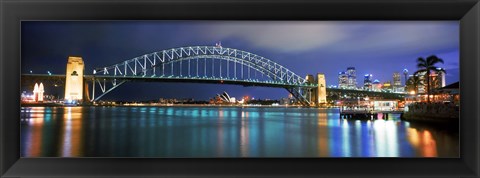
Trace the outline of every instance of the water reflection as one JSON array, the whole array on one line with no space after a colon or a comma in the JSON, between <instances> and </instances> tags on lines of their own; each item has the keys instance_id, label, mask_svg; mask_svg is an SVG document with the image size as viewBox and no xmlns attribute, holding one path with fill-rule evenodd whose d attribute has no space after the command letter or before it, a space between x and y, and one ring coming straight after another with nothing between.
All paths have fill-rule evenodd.
<instances>
[{"instance_id":1,"label":"water reflection","mask_svg":"<svg viewBox=\"0 0 480 178\"><path fill-rule=\"evenodd\" d=\"M431 133L427 130L419 131L417 129L413 128L407 128L409 142L416 148L424 148L422 149L418 149L417 152L419 152L422 156L427 157L436 157L437 155L437 147L436 142L433 138Z\"/></svg>"},{"instance_id":2,"label":"water reflection","mask_svg":"<svg viewBox=\"0 0 480 178\"><path fill-rule=\"evenodd\" d=\"M62 141L60 145L61 155L63 157L77 156L81 156L81 149L83 141L82 136L83 134L81 133L82 129L82 124L81 120L83 119L82 114L82 107L64 107L63 118L63 124L61 132L62 137Z\"/></svg>"},{"instance_id":3,"label":"water reflection","mask_svg":"<svg viewBox=\"0 0 480 178\"><path fill-rule=\"evenodd\" d=\"M210 107L67 107L53 108L34 107L30 108L22 108L21 153L23 157L171 157L458 157L458 134L401 121L395 115L389 116L388 120L360 121L339 119L338 110L332 109L297 108L248 108L228 107L224 108Z\"/></svg>"}]
</instances>

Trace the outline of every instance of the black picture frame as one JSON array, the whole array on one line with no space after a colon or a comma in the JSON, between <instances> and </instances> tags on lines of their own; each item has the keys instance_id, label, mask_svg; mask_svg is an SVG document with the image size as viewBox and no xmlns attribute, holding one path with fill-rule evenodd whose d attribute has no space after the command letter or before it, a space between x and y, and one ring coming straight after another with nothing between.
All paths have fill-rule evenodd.
<instances>
[{"instance_id":1,"label":"black picture frame","mask_svg":"<svg viewBox=\"0 0 480 178\"><path fill-rule=\"evenodd\" d=\"M100 177L215 177L242 177L246 176L259 177L404 177L480 177L479 153L479 134L480 48L480 4L478 0L317 0L284 0L280 1L270 0L178 0L141 1L127 0L108 1L104 0L0 0L1 49L0 72L0 135L1 140L0 161L0 177ZM144 158L20 158L19 106L20 102L20 21L25 20L152 20L156 19L201 20L460 20L460 82L461 88L460 158L206 158L202 159Z\"/></svg>"}]
</instances>

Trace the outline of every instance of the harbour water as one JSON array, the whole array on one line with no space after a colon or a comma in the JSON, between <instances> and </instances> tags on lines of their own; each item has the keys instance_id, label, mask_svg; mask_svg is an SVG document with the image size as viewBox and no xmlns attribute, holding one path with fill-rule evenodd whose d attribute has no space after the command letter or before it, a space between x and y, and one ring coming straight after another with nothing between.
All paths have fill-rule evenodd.
<instances>
[{"instance_id":1,"label":"harbour water","mask_svg":"<svg viewBox=\"0 0 480 178\"><path fill-rule=\"evenodd\" d=\"M223 107L193 106L188 107L172 106L168 107L21 107L21 157L183 157L340 157L459 157L459 137L457 132L399 120L399 115L389 115L387 119L363 120L352 120L340 119L339 109L268 107Z\"/></svg>"}]
</instances>

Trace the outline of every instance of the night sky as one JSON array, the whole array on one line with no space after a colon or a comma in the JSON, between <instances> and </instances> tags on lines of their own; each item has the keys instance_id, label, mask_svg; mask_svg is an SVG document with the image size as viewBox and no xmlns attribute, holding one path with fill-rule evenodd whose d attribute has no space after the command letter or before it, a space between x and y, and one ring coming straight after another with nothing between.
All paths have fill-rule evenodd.
<instances>
[{"instance_id":1,"label":"night sky","mask_svg":"<svg viewBox=\"0 0 480 178\"><path fill-rule=\"evenodd\" d=\"M73 22L23 21L21 25L22 33L22 73L43 73L64 74L68 56L82 56L85 62L85 74L91 74L94 68L107 66L145 54L177 47L204 45L214 45L220 40L223 47L234 48L254 53L272 60L288 68L303 77L307 74L325 73L328 85L338 85L337 73L351 66L356 68L358 86L363 85L363 75L369 73L382 82L392 81L393 72L401 72L406 67L412 74L416 69L416 58L436 55L446 62L437 66L445 68L447 72L446 83L450 84L459 80L459 21L300 21L176 21L81 21ZM224 91L235 97L247 95L260 99L277 99L288 96L288 92L281 88L247 87L232 85L160 83L136 83L126 83L104 97L104 99L125 100L143 100L163 98L194 98L198 100L208 99Z\"/></svg>"}]
</instances>

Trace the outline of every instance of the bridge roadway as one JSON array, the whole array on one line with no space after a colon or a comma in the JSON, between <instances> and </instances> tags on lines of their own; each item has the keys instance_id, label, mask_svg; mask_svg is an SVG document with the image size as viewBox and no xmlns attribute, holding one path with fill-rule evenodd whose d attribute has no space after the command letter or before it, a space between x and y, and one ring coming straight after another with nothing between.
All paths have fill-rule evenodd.
<instances>
[{"instance_id":1,"label":"bridge roadway","mask_svg":"<svg viewBox=\"0 0 480 178\"><path fill-rule=\"evenodd\" d=\"M159 76L127 76L123 77L115 76L89 75L84 75L85 81L92 81L95 79L100 79L113 80L113 79L130 81L135 82L164 82L187 83L199 83L222 84L227 84L249 86L275 87L281 88L292 87L298 87L298 85L292 85L281 83L268 82L251 80L234 80L226 78L219 78L191 77L186 76L184 77L180 77L176 76L172 77L166 76L163 77ZM35 74L22 74L22 79L29 80L47 80L52 79L61 80L65 80L65 75L61 75ZM312 88L316 88L316 85L302 85L302 87Z\"/></svg>"},{"instance_id":2,"label":"bridge roadway","mask_svg":"<svg viewBox=\"0 0 480 178\"><path fill-rule=\"evenodd\" d=\"M252 86L275 87L281 88L290 87L299 87L296 85L289 85L277 83L269 83L260 81L246 80L234 80L223 78L207 78L197 77L199 78L189 77L185 76L184 78L178 77L162 77L158 76L154 77L144 76L132 76L122 77L95 75L84 75L84 77L87 81L91 81L95 78L96 79L102 79L113 80L111 79L125 80L135 82L135 81L142 82L164 82L197 83L225 84L231 84L247 86ZM403 93L377 92L373 91L353 90L333 88L327 88L327 92L332 92L342 94L347 94L345 93L354 94L379 95L390 95L403 96L408 95ZM22 74L22 80L48 80L52 79L59 80L65 80L65 75L51 74L53 75L43 74ZM307 87L316 88L316 85L306 85L301 87Z\"/></svg>"}]
</instances>

